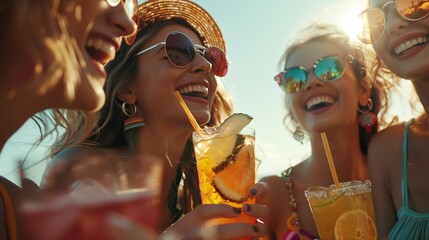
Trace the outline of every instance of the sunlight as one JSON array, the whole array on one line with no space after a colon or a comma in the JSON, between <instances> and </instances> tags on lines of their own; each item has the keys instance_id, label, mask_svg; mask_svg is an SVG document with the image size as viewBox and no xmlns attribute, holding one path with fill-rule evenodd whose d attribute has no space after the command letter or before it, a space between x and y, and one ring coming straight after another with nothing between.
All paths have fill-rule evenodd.
<instances>
[{"instance_id":1,"label":"sunlight","mask_svg":"<svg viewBox=\"0 0 429 240\"><path fill-rule=\"evenodd\" d=\"M341 29L353 40L358 40L357 36L358 36L362 29L362 24L359 18L359 14L363 11L362 10L350 9L345 16L343 20L343 23L340 24Z\"/></svg>"}]
</instances>

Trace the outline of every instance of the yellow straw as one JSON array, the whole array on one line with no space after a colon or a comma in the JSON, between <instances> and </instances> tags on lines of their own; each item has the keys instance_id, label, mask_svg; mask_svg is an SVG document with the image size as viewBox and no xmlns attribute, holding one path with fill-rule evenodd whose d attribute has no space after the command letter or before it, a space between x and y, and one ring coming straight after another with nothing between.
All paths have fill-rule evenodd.
<instances>
[{"instance_id":1,"label":"yellow straw","mask_svg":"<svg viewBox=\"0 0 429 240\"><path fill-rule=\"evenodd\" d=\"M339 188L340 186L338 178L335 167L330 149L326 134L325 132L322 132L321 135L322 140L325 151L328 161L332 177L336 188Z\"/></svg>"},{"instance_id":2,"label":"yellow straw","mask_svg":"<svg viewBox=\"0 0 429 240\"><path fill-rule=\"evenodd\" d=\"M188 118L191 124L197 133L201 136L205 135L204 134L202 130L192 114L178 91L177 92L176 90L175 95L178 101Z\"/></svg>"}]
</instances>

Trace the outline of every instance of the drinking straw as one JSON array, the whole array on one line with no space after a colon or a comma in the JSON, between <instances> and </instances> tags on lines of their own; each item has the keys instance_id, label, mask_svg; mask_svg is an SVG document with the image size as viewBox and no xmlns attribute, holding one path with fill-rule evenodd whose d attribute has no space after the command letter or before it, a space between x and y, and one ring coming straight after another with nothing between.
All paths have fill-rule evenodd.
<instances>
[{"instance_id":1,"label":"drinking straw","mask_svg":"<svg viewBox=\"0 0 429 240\"><path fill-rule=\"evenodd\" d=\"M201 136L205 135L204 134L202 130L192 114L186 104L178 91L175 91L175 95L178 101L188 118L191 124L197 133Z\"/></svg>"},{"instance_id":2,"label":"drinking straw","mask_svg":"<svg viewBox=\"0 0 429 240\"><path fill-rule=\"evenodd\" d=\"M336 188L340 188L340 186L338 178L335 167L330 149L326 134L327 133L323 132L322 131L321 136L324 148L328 161L332 177Z\"/></svg>"}]
</instances>

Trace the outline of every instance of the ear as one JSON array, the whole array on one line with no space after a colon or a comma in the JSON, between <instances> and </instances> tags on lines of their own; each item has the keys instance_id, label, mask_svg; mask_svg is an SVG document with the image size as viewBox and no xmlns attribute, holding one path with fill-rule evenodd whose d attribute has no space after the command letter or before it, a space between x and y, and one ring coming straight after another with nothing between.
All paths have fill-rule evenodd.
<instances>
[{"instance_id":1,"label":"ear","mask_svg":"<svg viewBox=\"0 0 429 240\"><path fill-rule=\"evenodd\" d=\"M134 93L133 89L129 86L124 86L124 87L118 90L117 94L117 98L123 102L125 102L129 104L134 104L136 101L136 96Z\"/></svg>"},{"instance_id":2,"label":"ear","mask_svg":"<svg viewBox=\"0 0 429 240\"><path fill-rule=\"evenodd\" d=\"M372 84L369 78L367 76L360 80L359 100L359 105L361 106L365 106L368 104L368 100L370 97L371 96Z\"/></svg>"}]
</instances>

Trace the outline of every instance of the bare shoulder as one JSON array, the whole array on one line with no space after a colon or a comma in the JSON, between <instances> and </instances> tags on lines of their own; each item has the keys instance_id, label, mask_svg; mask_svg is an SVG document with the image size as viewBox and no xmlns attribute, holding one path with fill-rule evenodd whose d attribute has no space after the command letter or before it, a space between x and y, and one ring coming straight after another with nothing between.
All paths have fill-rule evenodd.
<instances>
[{"instance_id":1,"label":"bare shoulder","mask_svg":"<svg viewBox=\"0 0 429 240\"><path fill-rule=\"evenodd\" d=\"M85 178L92 178L96 179L100 176L104 174L105 171L108 171L106 161L107 161L106 156L102 150L84 146L74 146L65 149L62 151L51 160L46 169L42 178L41 186L45 189L49 189L55 191L59 191L66 190L75 180Z\"/></svg>"},{"instance_id":2,"label":"bare shoulder","mask_svg":"<svg viewBox=\"0 0 429 240\"><path fill-rule=\"evenodd\" d=\"M404 123L399 123L383 130L376 134L371 140L368 151L368 160L370 164L375 161L380 162L389 162L392 158L396 158L401 155L402 149L402 142L404 131Z\"/></svg>"}]
</instances>

